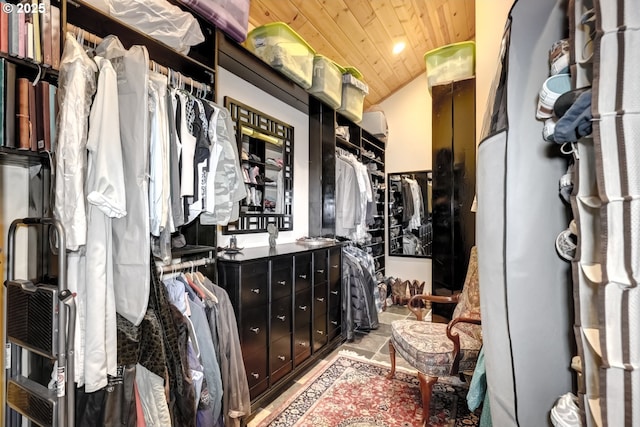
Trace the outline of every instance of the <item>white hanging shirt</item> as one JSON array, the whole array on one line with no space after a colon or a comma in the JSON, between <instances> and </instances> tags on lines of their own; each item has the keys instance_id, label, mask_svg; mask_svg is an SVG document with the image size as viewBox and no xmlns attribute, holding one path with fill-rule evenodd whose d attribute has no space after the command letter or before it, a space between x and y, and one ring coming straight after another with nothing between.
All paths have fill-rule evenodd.
<instances>
[{"instance_id":1,"label":"white hanging shirt","mask_svg":"<svg viewBox=\"0 0 640 427\"><path fill-rule=\"evenodd\" d=\"M86 242L87 234L85 195L83 190L86 168L86 153L87 121L91 104L91 99L95 91L95 75L98 67L86 54L81 46L69 32L65 37L63 54L61 59L58 95L59 104L58 123L58 133L55 159L56 163L55 201L54 214L64 227L66 236L66 250L76 250Z\"/></svg>"},{"instance_id":2,"label":"white hanging shirt","mask_svg":"<svg viewBox=\"0 0 640 427\"><path fill-rule=\"evenodd\" d=\"M117 75L111 63L98 55L94 59L100 69L97 90L90 113L87 145L88 159L86 186L88 205L88 233L91 237L86 244L86 282L78 285L84 292L78 294L78 298L85 298L86 318L84 328L78 328L84 334L84 349L79 349L84 355L84 374L85 390L89 393L99 390L107 385L107 375L117 376L117 330L113 275L113 236L112 218L121 218L126 215L126 200L121 141L119 132L113 132L114 128L119 130L119 112L117 90Z\"/></svg>"}]
</instances>

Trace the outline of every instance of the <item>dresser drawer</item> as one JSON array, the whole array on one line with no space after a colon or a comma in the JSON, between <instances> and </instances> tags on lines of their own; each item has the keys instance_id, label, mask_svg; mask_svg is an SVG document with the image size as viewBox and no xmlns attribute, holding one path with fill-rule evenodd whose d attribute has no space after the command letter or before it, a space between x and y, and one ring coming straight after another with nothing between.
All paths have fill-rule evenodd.
<instances>
[{"instance_id":1,"label":"dresser drawer","mask_svg":"<svg viewBox=\"0 0 640 427\"><path fill-rule=\"evenodd\" d=\"M243 316L240 328L240 335L242 343L243 354L251 354L261 348L267 346L267 337L268 311L266 306L261 306L243 310Z\"/></svg>"},{"instance_id":2,"label":"dresser drawer","mask_svg":"<svg viewBox=\"0 0 640 427\"><path fill-rule=\"evenodd\" d=\"M249 263L241 267L240 296L241 307L253 307L267 304L268 300L268 261ZM244 317L244 312L241 316Z\"/></svg>"},{"instance_id":3,"label":"dresser drawer","mask_svg":"<svg viewBox=\"0 0 640 427\"><path fill-rule=\"evenodd\" d=\"M314 318L322 315L326 316L327 312L328 301L327 286L327 282L314 286L314 294L313 298L314 310Z\"/></svg>"},{"instance_id":4,"label":"dresser drawer","mask_svg":"<svg viewBox=\"0 0 640 427\"><path fill-rule=\"evenodd\" d=\"M311 323L312 313L312 301L311 288L295 293L294 308L294 319L295 325L306 324Z\"/></svg>"},{"instance_id":5,"label":"dresser drawer","mask_svg":"<svg viewBox=\"0 0 640 427\"><path fill-rule=\"evenodd\" d=\"M311 254L306 252L305 254L295 255L295 269L294 273L295 287L295 293L300 291L311 287L312 278L312 274L311 267L312 269Z\"/></svg>"},{"instance_id":6,"label":"dresser drawer","mask_svg":"<svg viewBox=\"0 0 640 427\"><path fill-rule=\"evenodd\" d=\"M319 250L314 252L313 253L313 266L314 284L316 285L327 281L328 273L327 265L328 259L328 250Z\"/></svg>"},{"instance_id":7,"label":"dresser drawer","mask_svg":"<svg viewBox=\"0 0 640 427\"><path fill-rule=\"evenodd\" d=\"M333 248L329 250L329 263L328 267L329 277L329 284L331 290L340 290L342 278L341 255L341 248Z\"/></svg>"},{"instance_id":8,"label":"dresser drawer","mask_svg":"<svg viewBox=\"0 0 640 427\"><path fill-rule=\"evenodd\" d=\"M304 324L296 324L294 335L294 349L293 347L295 363L297 365L306 359L311 355L311 323L306 323Z\"/></svg>"},{"instance_id":9,"label":"dresser drawer","mask_svg":"<svg viewBox=\"0 0 640 427\"><path fill-rule=\"evenodd\" d=\"M265 390L268 385L268 371L267 350L266 347L251 354L243 353L243 356L248 383L250 390L252 399L260 393ZM264 382L264 387L261 386ZM254 389L256 389L254 394Z\"/></svg>"},{"instance_id":10,"label":"dresser drawer","mask_svg":"<svg viewBox=\"0 0 640 427\"><path fill-rule=\"evenodd\" d=\"M341 306L341 298L340 293L341 295L341 290L339 289L334 289L330 288L329 291L329 307Z\"/></svg>"},{"instance_id":11,"label":"dresser drawer","mask_svg":"<svg viewBox=\"0 0 640 427\"><path fill-rule=\"evenodd\" d=\"M271 261L271 299L274 300L291 295L293 287L293 257L286 258L282 258Z\"/></svg>"},{"instance_id":12,"label":"dresser drawer","mask_svg":"<svg viewBox=\"0 0 640 427\"><path fill-rule=\"evenodd\" d=\"M284 336L290 336L292 332L292 298L290 295L289 297L280 299L272 302L271 313L271 342L281 339Z\"/></svg>"},{"instance_id":13,"label":"dresser drawer","mask_svg":"<svg viewBox=\"0 0 640 427\"><path fill-rule=\"evenodd\" d=\"M341 333L341 308L338 304L337 306L330 306L328 316L328 337L330 341Z\"/></svg>"},{"instance_id":14,"label":"dresser drawer","mask_svg":"<svg viewBox=\"0 0 640 427\"><path fill-rule=\"evenodd\" d=\"M271 384L273 384L289 372L292 370L292 345L291 334L272 343L270 347L270 376Z\"/></svg>"},{"instance_id":15,"label":"dresser drawer","mask_svg":"<svg viewBox=\"0 0 640 427\"><path fill-rule=\"evenodd\" d=\"M315 352L319 350L328 343L327 319L327 315L322 315L318 316L314 319L312 335L313 347L313 351Z\"/></svg>"}]
</instances>

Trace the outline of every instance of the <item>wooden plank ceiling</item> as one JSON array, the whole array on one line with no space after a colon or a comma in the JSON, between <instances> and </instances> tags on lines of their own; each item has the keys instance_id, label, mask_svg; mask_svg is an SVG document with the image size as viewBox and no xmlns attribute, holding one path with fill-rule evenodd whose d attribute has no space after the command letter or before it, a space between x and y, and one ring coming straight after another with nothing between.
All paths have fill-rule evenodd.
<instances>
[{"instance_id":1,"label":"wooden plank ceiling","mask_svg":"<svg viewBox=\"0 0 640 427\"><path fill-rule=\"evenodd\" d=\"M475 0L251 0L250 15L250 28L277 21L286 22L319 53L328 57L343 66L354 66L362 73L369 88L369 93L365 100L365 109L380 102L425 71L424 54L432 49L452 43L475 39ZM394 44L401 41L407 45L399 55L392 54Z\"/></svg>"}]
</instances>

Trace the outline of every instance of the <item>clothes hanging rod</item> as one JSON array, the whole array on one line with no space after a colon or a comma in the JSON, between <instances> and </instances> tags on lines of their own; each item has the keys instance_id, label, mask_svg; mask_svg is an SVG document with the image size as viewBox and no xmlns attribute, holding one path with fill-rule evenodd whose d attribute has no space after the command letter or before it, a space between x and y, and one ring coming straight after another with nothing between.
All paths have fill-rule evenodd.
<instances>
[{"instance_id":1,"label":"clothes hanging rod","mask_svg":"<svg viewBox=\"0 0 640 427\"><path fill-rule=\"evenodd\" d=\"M157 63L153 60L149 60L149 66L150 70L158 72L168 77L172 77L173 72L180 83L181 81L195 89L198 89L206 93L212 93L212 89L209 85L193 80L191 77L185 76L182 73L174 71L167 67ZM98 36L70 23L66 23L67 31L72 33L75 35L80 35L85 41L87 43L91 45L99 45L103 40L103 38Z\"/></svg>"},{"instance_id":2,"label":"clothes hanging rod","mask_svg":"<svg viewBox=\"0 0 640 427\"><path fill-rule=\"evenodd\" d=\"M158 267L158 273L168 273L177 271L215 263L215 259L207 257L208 258L204 258L191 261L187 261L168 265L163 265Z\"/></svg>"}]
</instances>

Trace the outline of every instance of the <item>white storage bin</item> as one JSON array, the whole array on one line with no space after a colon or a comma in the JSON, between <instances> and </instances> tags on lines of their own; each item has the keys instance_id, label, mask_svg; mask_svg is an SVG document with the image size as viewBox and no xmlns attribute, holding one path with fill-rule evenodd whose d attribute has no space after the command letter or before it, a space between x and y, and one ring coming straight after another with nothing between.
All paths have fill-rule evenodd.
<instances>
[{"instance_id":1,"label":"white storage bin","mask_svg":"<svg viewBox=\"0 0 640 427\"><path fill-rule=\"evenodd\" d=\"M329 59L321 55L316 54L314 58L313 74L312 85L308 92L324 102L333 109L337 108L341 105L342 95L342 75L345 70Z\"/></svg>"},{"instance_id":2,"label":"white storage bin","mask_svg":"<svg viewBox=\"0 0 640 427\"><path fill-rule=\"evenodd\" d=\"M358 124L362 119L364 99L368 91L368 86L361 80L362 76L357 69L350 67L346 67L345 72L342 76L342 99L341 104L337 111L341 113L350 120Z\"/></svg>"},{"instance_id":3,"label":"white storage bin","mask_svg":"<svg viewBox=\"0 0 640 427\"><path fill-rule=\"evenodd\" d=\"M247 36L246 47L264 61L284 74L305 89L309 89L312 85L313 63L315 52L308 43L286 24L282 22L276 22L263 25L252 30Z\"/></svg>"},{"instance_id":4,"label":"white storage bin","mask_svg":"<svg viewBox=\"0 0 640 427\"><path fill-rule=\"evenodd\" d=\"M424 55L429 88L433 86L451 81L463 79L474 76L475 72L475 44L472 40L448 45L429 51Z\"/></svg>"},{"instance_id":5,"label":"white storage bin","mask_svg":"<svg viewBox=\"0 0 640 427\"><path fill-rule=\"evenodd\" d=\"M372 111L363 113L362 122L361 120L360 126L373 135L379 138L384 138L388 137L388 126L387 122L386 117L383 111Z\"/></svg>"}]
</instances>

